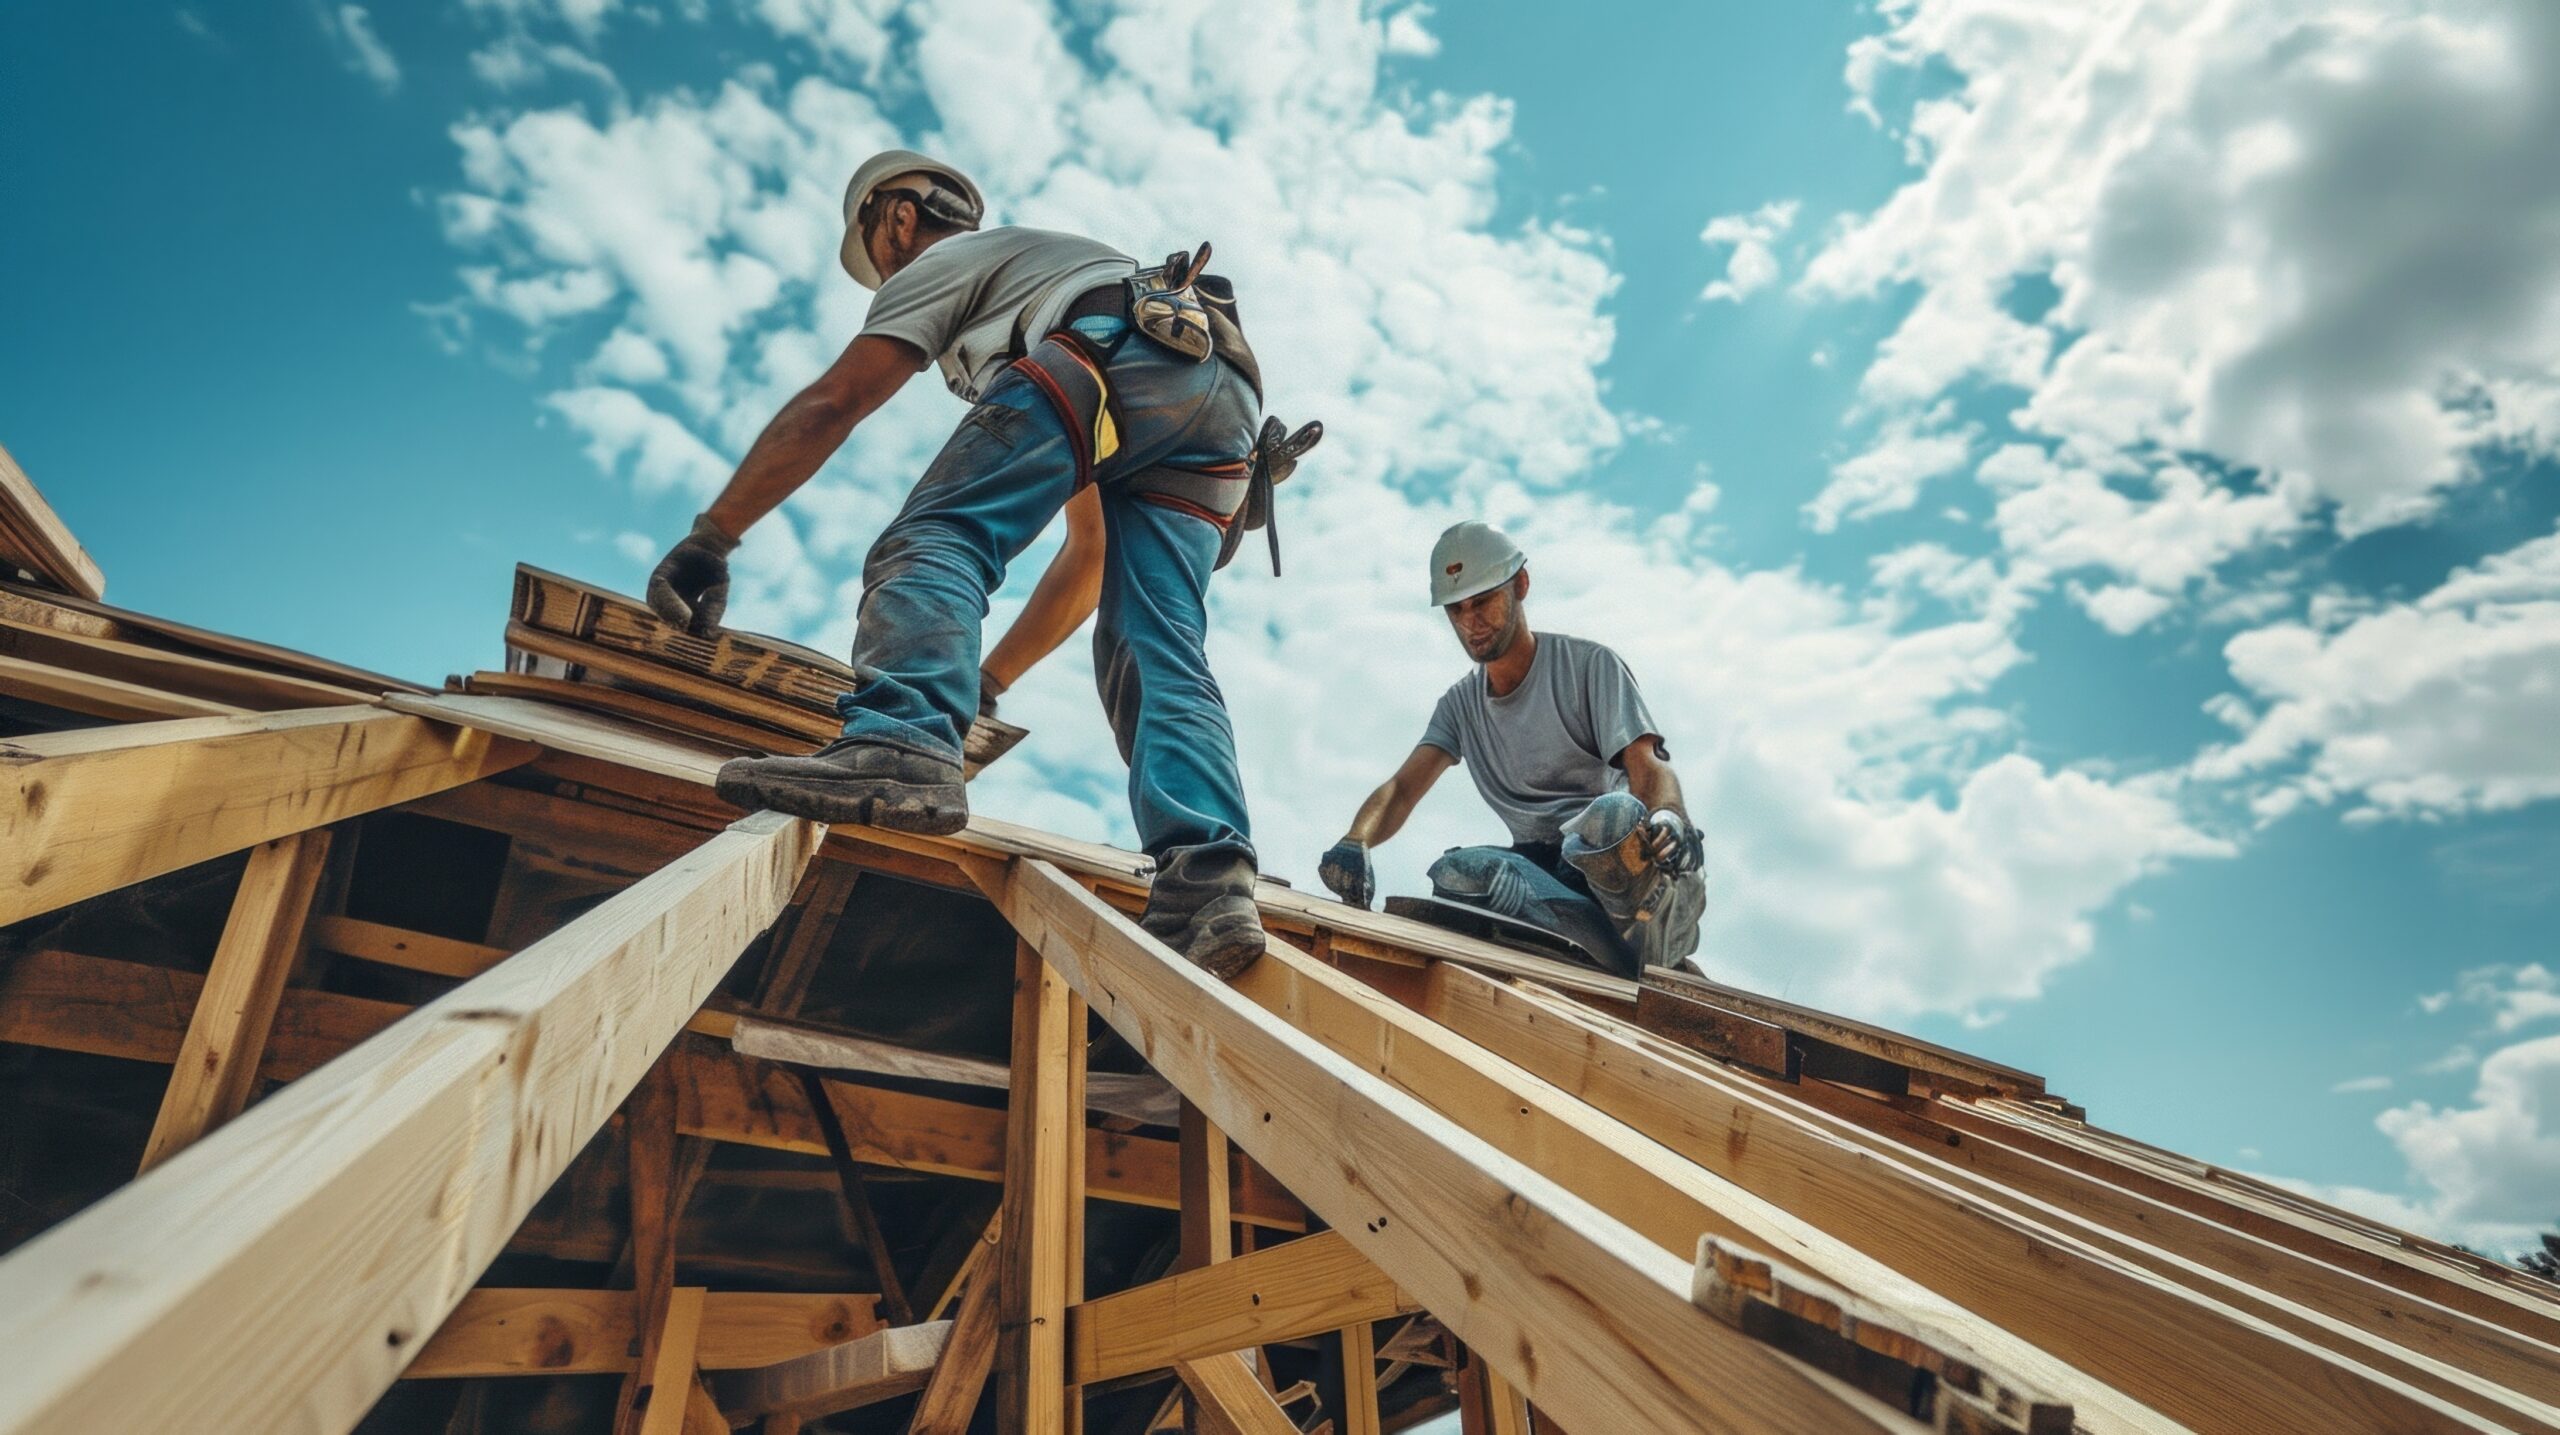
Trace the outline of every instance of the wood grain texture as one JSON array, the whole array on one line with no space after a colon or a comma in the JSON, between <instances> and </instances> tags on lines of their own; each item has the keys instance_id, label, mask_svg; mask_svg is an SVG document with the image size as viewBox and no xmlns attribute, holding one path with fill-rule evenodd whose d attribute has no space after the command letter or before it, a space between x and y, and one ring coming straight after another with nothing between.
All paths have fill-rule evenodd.
<instances>
[{"instance_id":1,"label":"wood grain texture","mask_svg":"<svg viewBox=\"0 0 2560 1435\"><path fill-rule=\"evenodd\" d=\"M719 1381L720 1404L730 1417L744 1420L783 1412L806 1420L874 1404L924 1387L936 1369L952 1336L952 1321L888 1327L857 1340L777 1364L728 1376Z\"/></svg>"},{"instance_id":2,"label":"wood grain texture","mask_svg":"<svg viewBox=\"0 0 2560 1435\"><path fill-rule=\"evenodd\" d=\"M994 1366L1000 1337L998 1325L999 1279L990 1261L971 1279L958 1304L941 1360L930 1377L908 1428L909 1435L961 1435L970 1425Z\"/></svg>"},{"instance_id":3,"label":"wood grain texture","mask_svg":"<svg viewBox=\"0 0 2560 1435\"><path fill-rule=\"evenodd\" d=\"M782 908L819 838L812 825L765 813L749 818L505 964L432 1003L0 1262L0 1348L11 1352L12 1379L0 1382L0 1429L350 1428L421 1347L559 1173L628 1093L757 932Z\"/></svg>"},{"instance_id":4,"label":"wood grain texture","mask_svg":"<svg viewBox=\"0 0 2560 1435\"><path fill-rule=\"evenodd\" d=\"M1303 1036L1147 938L1133 923L1046 862L1020 861L974 868L995 903L1101 1015L1243 1147L1450 1326L1487 1348L1518 1382L1568 1423L1588 1430L1815 1431L1908 1427L1810 1378L1806 1372L1716 1323L1686 1300L1688 1265L1405 1093ZM1276 941L1257 970L1291 950Z\"/></svg>"},{"instance_id":5,"label":"wood grain texture","mask_svg":"<svg viewBox=\"0 0 2560 1435\"><path fill-rule=\"evenodd\" d=\"M0 567L18 567L50 586L93 600L103 597L105 581L100 570L8 451L0 448Z\"/></svg>"},{"instance_id":6,"label":"wood grain texture","mask_svg":"<svg viewBox=\"0 0 2560 1435\"><path fill-rule=\"evenodd\" d=\"M635 1366L632 1344L640 1337L636 1295L633 1291L482 1287L469 1291L403 1373L405 1379L619 1373ZM708 1293L696 1360L701 1369L718 1371L773 1365L860 1338L885 1327L878 1314L876 1297L868 1294L813 1295L714 1291Z\"/></svg>"},{"instance_id":7,"label":"wood grain texture","mask_svg":"<svg viewBox=\"0 0 2560 1435\"><path fill-rule=\"evenodd\" d=\"M1082 1120L1069 1109L1069 1062L1082 1060L1082 1042L1069 1036L1069 986L1030 944L1016 944L1011 1056L1013 1078L1007 1107L1005 1200L997 1258L999 1347L996 1363L999 1429L1009 1435L1057 1435L1064 1429L1066 1269L1067 1142Z\"/></svg>"},{"instance_id":8,"label":"wood grain texture","mask_svg":"<svg viewBox=\"0 0 2560 1435\"><path fill-rule=\"evenodd\" d=\"M182 719L0 740L0 925L221 855L508 770L536 755L530 745L361 705L248 716Z\"/></svg>"},{"instance_id":9,"label":"wood grain texture","mask_svg":"<svg viewBox=\"0 0 2560 1435\"><path fill-rule=\"evenodd\" d=\"M1079 1383L1097 1383L1219 1353L1294 1340L1420 1308L1338 1230L1278 1245L1084 1302L1068 1311L1068 1376Z\"/></svg>"},{"instance_id":10,"label":"wood grain texture","mask_svg":"<svg viewBox=\"0 0 2560 1435\"><path fill-rule=\"evenodd\" d=\"M1196 1428L1203 1435L1296 1435L1297 1427L1279 1407L1251 1365L1238 1356L1231 1355L1179 1363L1174 1369L1195 1400Z\"/></svg>"},{"instance_id":11,"label":"wood grain texture","mask_svg":"<svg viewBox=\"0 0 2560 1435\"><path fill-rule=\"evenodd\" d=\"M248 1105L286 981L300 956L311 907L330 845L327 831L299 833L260 845L251 852L189 1023L140 1165L145 1172L237 1116Z\"/></svg>"}]
</instances>

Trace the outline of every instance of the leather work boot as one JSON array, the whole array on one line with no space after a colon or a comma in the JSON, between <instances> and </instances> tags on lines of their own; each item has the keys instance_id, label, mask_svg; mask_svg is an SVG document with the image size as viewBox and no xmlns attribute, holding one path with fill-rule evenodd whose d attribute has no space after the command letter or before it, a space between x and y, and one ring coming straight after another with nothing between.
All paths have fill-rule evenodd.
<instances>
[{"instance_id":1,"label":"leather work boot","mask_svg":"<svg viewBox=\"0 0 2560 1435\"><path fill-rule=\"evenodd\" d=\"M1170 851L1156 872L1140 925L1144 930L1219 980L1233 980L1263 954L1265 939L1253 893L1258 873L1252 855L1229 848L1183 848Z\"/></svg>"},{"instance_id":2,"label":"leather work boot","mask_svg":"<svg viewBox=\"0 0 2560 1435\"><path fill-rule=\"evenodd\" d=\"M930 835L948 835L961 831L969 821L963 774L959 764L876 742L842 737L807 755L732 759L719 769L715 788L721 798L744 810L768 809L830 824L861 824Z\"/></svg>"}]
</instances>

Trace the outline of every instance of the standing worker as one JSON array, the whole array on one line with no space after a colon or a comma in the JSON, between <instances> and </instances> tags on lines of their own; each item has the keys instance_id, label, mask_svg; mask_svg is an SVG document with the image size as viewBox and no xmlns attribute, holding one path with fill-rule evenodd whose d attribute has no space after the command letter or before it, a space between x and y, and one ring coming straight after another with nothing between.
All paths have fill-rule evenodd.
<instances>
[{"instance_id":1,"label":"standing worker","mask_svg":"<svg viewBox=\"0 0 2560 1435\"><path fill-rule=\"evenodd\" d=\"M648 600L661 617L705 633L717 624L739 535L804 483L876 409L931 360L970 410L869 553L851 661L860 685L837 699L844 735L809 755L733 759L717 775L724 800L817 820L946 835L967 825L962 740L989 689L979 669L981 624L1008 565L1063 508L1071 508L1068 543L1015 628L1028 639L1008 660L1034 661L1099 605L1094 661L1105 708L1125 762L1135 825L1157 868L1143 927L1207 971L1230 978L1261 954L1256 862L1229 721L1204 653L1206 583L1247 527L1267 522L1269 490L1319 432L1257 440L1261 380L1224 281L1202 273L1208 248L1144 271L1127 255L1083 236L1017 227L980 228L985 201L960 170L907 150L866 160L847 188L841 262L875 296L862 329L826 373L789 401L761 433L722 492L652 574Z\"/></svg>"},{"instance_id":2,"label":"standing worker","mask_svg":"<svg viewBox=\"0 0 2560 1435\"><path fill-rule=\"evenodd\" d=\"M1395 774L1365 799L1345 836L1320 859L1319 876L1341 898L1365 909L1376 895L1369 849L1398 833L1419 801L1452 765L1464 761L1481 796L1510 829L1513 845L1452 848L1428 869L1435 895L1559 933L1632 975L1645 966L1675 964L1695 950L1704 902L1703 837L1688 817L1666 745L1626 664L1613 650L1582 638L1530 630L1524 611L1530 580L1524 555L1506 536L1479 521L1448 528L1431 552L1430 590L1476 667L1442 695L1420 742Z\"/></svg>"}]
</instances>

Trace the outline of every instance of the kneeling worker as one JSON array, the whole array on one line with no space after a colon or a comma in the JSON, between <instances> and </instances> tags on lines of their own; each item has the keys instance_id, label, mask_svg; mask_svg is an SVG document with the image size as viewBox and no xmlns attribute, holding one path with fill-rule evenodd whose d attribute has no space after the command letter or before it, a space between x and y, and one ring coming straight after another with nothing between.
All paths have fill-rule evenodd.
<instances>
[{"instance_id":1,"label":"kneeling worker","mask_svg":"<svg viewBox=\"0 0 2560 1435\"><path fill-rule=\"evenodd\" d=\"M971 409L868 554L852 661L860 686L837 699L845 735L809 755L735 759L720 770L716 790L733 803L822 821L951 834L968 822L961 744L983 697L1012 673L981 674L979 629L1007 567L1073 498L1099 508L1101 543L1069 541L1100 568L1095 670L1124 761L1136 828L1157 868L1143 927L1211 973L1230 977L1262 954L1254 854L1229 720L1203 651L1205 586L1288 461L1310 441L1257 446L1260 377L1223 280L1201 274L1208 250L1146 271L1125 254L1082 236L1014 227L980 229L983 199L959 170L910 151L888 151L864 163L847 191L842 264L874 297L863 328L827 373L790 401L760 435L721 494L653 574L649 600L664 618L702 631L717 621L738 536L807 480L861 422L930 362ZM1097 596L1088 583L1045 583L1033 606L1044 614L1015 669L1072 629Z\"/></svg>"},{"instance_id":2,"label":"kneeling worker","mask_svg":"<svg viewBox=\"0 0 2560 1435\"><path fill-rule=\"evenodd\" d=\"M1343 900L1367 908L1376 894L1369 848L1392 837L1443 772L1463 760L1479 792L1510 829L1513 845L1453 848L1428 869L1435 895L1563 934L1629 976L1644 966L1675 964L1695 950L1704 901L1703 837L1689 821L1665 745L1626 663L1601 643L1529 629L1523 604L1531 582L1523 553L1501 533L1478 521L1444 532L1431 554L1431 592L1476 667L1442 695L1418 747L1363 803L1344 838L1322 857L1319 877Z\"/></svg>"}]
</instances>

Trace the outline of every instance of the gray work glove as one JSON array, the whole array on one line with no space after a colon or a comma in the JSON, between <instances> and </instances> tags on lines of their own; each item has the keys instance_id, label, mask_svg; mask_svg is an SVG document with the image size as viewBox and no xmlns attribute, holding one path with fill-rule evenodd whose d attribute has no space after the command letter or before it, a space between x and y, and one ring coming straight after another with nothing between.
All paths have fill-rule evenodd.
<instances>
[{"instance_id":1,"label":"gray work glove","mask_svg":"<svg viewBox=\"0 0 2560 1435\"><path fill-rule=\"evenodd\" d=\"M1318 875L1323 884L1345 902L1365 910L1371 906L1375 896L1375 877L1372 862L1364 844L1346 838L1326 851L1320 860Z\"/></svg>"},{"instance_id":2,"label":"gray work glove","mask_svg":"<svg viewBox=\"0 0 2560 1435\"><path fill-rule=\"evenodd\" d=\"M728 559L740 542L713 524L707 515L697 516L687 537L677 543L658 564L647 583L646 599L651 609L667 623L684 628L697 637L708 638L718 631L729 592Z\"/></svg>"},{"instance_id":3,"label":"gray work glove","mask_svg":"<svg viewBox=\"0 0 2560 1435\"><path fill-rule=\"evenodd\" d=\"M1675 877L1703 869L1703 833L1675 811L1665 808L1654 811L1647 820L1646 853L1654 864L1669 875Z\"/></svg>"}]
</instances>

